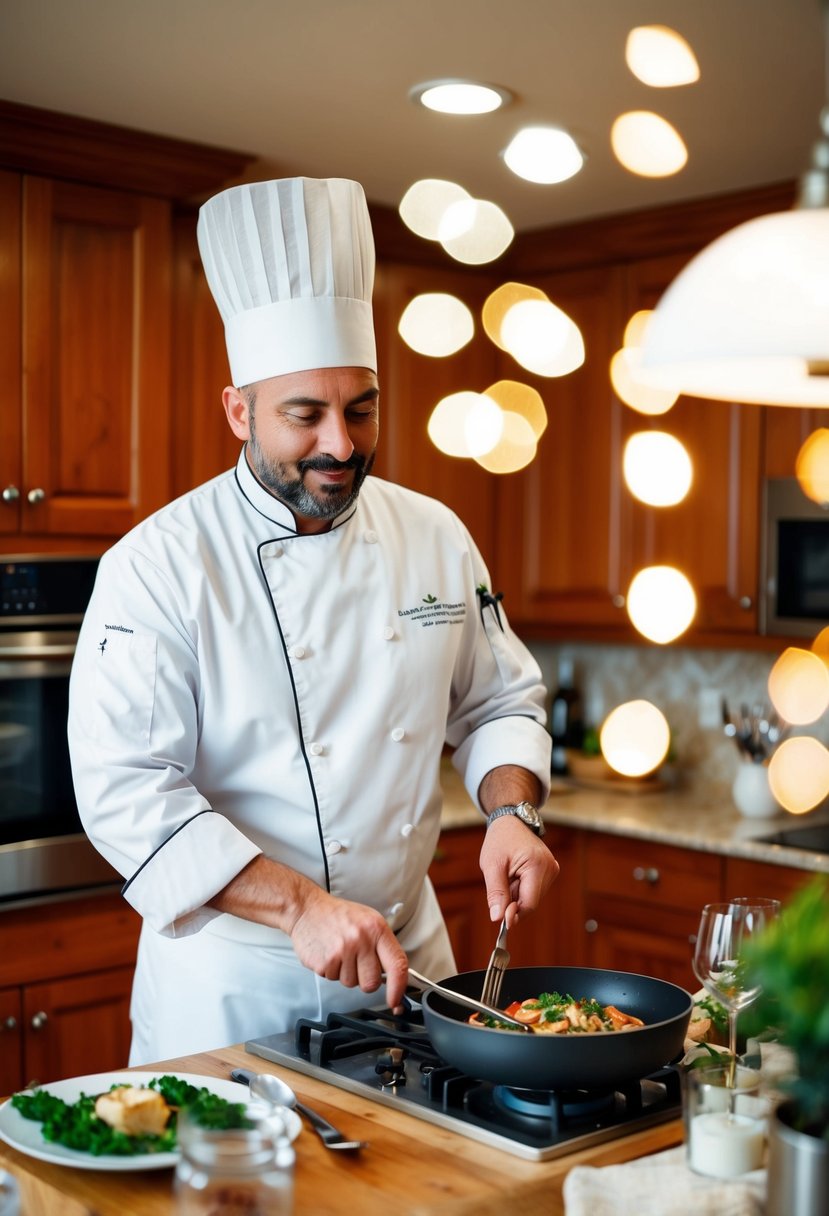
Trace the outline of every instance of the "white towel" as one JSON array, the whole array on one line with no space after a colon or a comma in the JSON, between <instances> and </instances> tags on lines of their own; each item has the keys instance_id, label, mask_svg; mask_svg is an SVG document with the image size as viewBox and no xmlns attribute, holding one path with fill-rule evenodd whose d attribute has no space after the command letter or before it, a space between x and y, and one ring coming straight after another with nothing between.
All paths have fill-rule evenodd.
<instances>
[{"instance_id":1,"label":"white towel","mask_svg":"<svg viewBox=\"0 0 829 1216\"><path fill-rule=\"evenodd\" d=\"M705 1216L762 1216L766 1190L766 1170L759 1170L728 1180L703 1177L692 1172L686 1165L686 1147L682 1146L628 1163L603 1167L577 1166L566 1177L563 1190L566 1216Z\"/></svg>"}]
</instances>

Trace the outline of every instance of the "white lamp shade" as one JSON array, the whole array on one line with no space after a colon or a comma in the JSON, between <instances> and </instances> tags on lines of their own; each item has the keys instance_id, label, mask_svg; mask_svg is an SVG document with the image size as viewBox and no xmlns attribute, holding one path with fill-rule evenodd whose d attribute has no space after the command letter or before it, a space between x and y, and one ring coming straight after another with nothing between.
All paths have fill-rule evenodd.
<instances>
[{"instance_id":1,"label":"white lamp shade","mask_svg":"<svg viewBox=\"0 0 829 1216\"><path fill-rule=\"evenodd\" d=\"M400 335L410 348L422 354L432 357L445 357L455 353L470 341L474 333L474 321L471 311L460 299L448 293L422 293L411 300L402 314L398 327Z\"/></svg>"},{"instance_id":2,"label":"white lamp shade","mask_svg":"<svg viewBox=\"0 0 829 1216\"><path fill-rule=\"evenodd\" d=\"M644 339L642 373L651 383L667 384L686 394L715 399L790 406L829 406L829 374L809 374L809 363L824 371L829 363L829 208L776 213L746 222L714 241L691 261L668 288L657 307Z\"/></svg>"}]
</instances>

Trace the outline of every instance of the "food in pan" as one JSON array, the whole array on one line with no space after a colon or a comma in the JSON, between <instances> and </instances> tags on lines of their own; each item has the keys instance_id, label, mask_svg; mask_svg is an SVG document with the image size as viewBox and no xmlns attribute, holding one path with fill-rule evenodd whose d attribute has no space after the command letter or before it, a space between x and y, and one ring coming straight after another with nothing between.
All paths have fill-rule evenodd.
<instances>
[{"instance_id":1,"label":"food in pan","mask_svg":"<svg viewBox=\"0 0 829 1216\"><path fill-rule=\"evenodd\" d=\"M538 997L512 1003L503 1010L507 1014L527 1025L537 1034L559 1034L598 1033L632 1030L644 1026L644 1022L639 1018L621 1011L614 1005L603 1005L595 998L582 998L577 1000L568 994L564 995L557 993L541 993ZM503 1029L514 1029L506 1023L476 1012L467 1019L472 1025Z\"/></svg>"}]
</instances>

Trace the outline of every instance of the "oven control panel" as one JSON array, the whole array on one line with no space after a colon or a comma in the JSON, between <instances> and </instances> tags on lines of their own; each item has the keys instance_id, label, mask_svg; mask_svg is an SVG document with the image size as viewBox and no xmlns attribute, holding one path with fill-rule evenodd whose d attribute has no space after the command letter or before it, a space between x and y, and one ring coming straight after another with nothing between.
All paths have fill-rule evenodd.
<instances>
[{"instance_id":1,"label":"oven control panel","mask_svg":"<svg viewBox=\"0 0 829 1216\"><path fill-rule=\"evenodd\" d=\"M54 620L80 620L91 595L99 558L90 556L74 557L40 555L32 557L0 557L0 620L4 625L17 620L32 623L31 618Z\"/></svg>"}]
</instances>

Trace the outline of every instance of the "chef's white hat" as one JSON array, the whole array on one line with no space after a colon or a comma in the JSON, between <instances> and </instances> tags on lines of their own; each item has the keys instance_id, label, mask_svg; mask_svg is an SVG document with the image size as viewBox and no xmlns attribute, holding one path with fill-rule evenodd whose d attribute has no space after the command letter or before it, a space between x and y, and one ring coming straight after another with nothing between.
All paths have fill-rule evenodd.
<instances>
[{"instance_id":1,"label":"chef's white hat","mask_svg":"<svg viewBox=\"0 0 829 1216\"><path fill-rule=\"evenodd\" d=\"M201 206L197 231L199 248L209 286L223 320L232 380L237 387L284 373L327 367L377 367L371 303L374 273L374 243L363 187L351 180L295 178L241 185L221 192Z\"/></svg>"}]
</instances>

